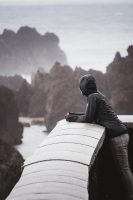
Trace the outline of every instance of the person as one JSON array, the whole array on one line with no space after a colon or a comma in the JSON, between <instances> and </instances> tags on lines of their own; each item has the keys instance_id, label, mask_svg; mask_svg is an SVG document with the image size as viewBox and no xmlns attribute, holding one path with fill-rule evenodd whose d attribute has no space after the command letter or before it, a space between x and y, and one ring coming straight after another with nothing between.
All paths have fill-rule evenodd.
<instances>
[{"instance_id":1,"label":"person","mask_svg":"<svg viewBox=\"0 0 133 200\"><path fill-rule=\"evenodd\" d=\"M118 119L117 115L109 104L105 96L97 90L96 82L94 77L92 75L88 74L81 77L79 82L79 86L81 91L83 95L87 97L87 104L86 108L85 113L68 113L65 117L67 121L71 122L94 123L104 126L106 129L106 137L108 137L110 150L111 150L112 156L116 165L117 169L118 169L122 179L127 197L126 200L133 200L133 176L129 165L128 156L128 150L129 136L128 131L125 125Z\"/></svg>"}]
</instances>

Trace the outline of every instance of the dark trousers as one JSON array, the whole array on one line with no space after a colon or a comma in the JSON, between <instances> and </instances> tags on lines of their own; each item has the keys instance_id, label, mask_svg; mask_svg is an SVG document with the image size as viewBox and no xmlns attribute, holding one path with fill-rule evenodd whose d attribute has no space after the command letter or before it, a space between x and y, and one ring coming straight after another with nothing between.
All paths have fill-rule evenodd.
<instances>
[{"instance_id":1,"label":"dark trousers","mask_svg":"<svg viewBox=\"0 0 133 200\"><path fill-rule=\"evenodd\" d=\"M126 200L133 200L133 175L130 168L129 164L128 155L128 151L129 135L130 134L126 133L119 136L115 137L109 139L109 144L113 159L120 174L121 178L122 179L126 194L127 194L127 196Z\"/></svg>"}]
</instances>

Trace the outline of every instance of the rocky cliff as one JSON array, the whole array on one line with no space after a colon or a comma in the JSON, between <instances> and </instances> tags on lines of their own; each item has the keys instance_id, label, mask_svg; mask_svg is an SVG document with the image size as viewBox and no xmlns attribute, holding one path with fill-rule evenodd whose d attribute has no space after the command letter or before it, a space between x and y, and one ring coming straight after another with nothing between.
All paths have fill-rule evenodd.
<instances>
[{"instance_id":1,"label":"rocky cliff","mask_svg":"<svg viewBox=\"0 0 133 200\"><path fill-rule=\"evenodd\" d=\"M12 189L19 179L21 175L22 171L22 166L24 161L21 155L15 149L4 142L0 139L0 200L5 200L8 195Z\"/></svg>"},{"instance_id":2,"label":"rocky cliff","mask_svg":"<svg viewBox=\"0 0 133 200\"><path fill-rule=\"evenodd\" d=\"M18 110L17 104L15 100L13 92L11 90L4 86L0 86L0 198L1 200L5 200L8 195L20 177L21 173L22 172L21 167L24 161L21 155L12 147L9 145L20 144L21 142L22 134L23 130L23 126L18 122L19 111Z\"/></svg>"},{"instance_id":3,"label":"rocky cliff","mask_svg":"<svg viewBox=\"0 0 133 200\"><path fill-rule=\"evenodd\" d=\"M88 73L92 74L97 80L98 89L106 95L112 106L117 113L118 114L133 114L133 108L132 104L133 100L133 86L132 82L133 78L133 46L129 46L127 50L128 54L126 57L121 57L120 53L117 52L114 59L107 68L107 71L104 75L102 72L93 70L86 71L80 68L72 69L68 65L62 66L58 63L55 64L49 73L44 73L38 72L34 77L33 82L32 80L33 87L38 88L37 91L39 90L42 91L42 99L41 100L38 94L38 97L39 98L36 102L34 97L32 100L32 104L35 105L40 100L42 106L38 108L42 111L41 116L44 111L45 121L46 119L46 125L49 131L54 127L57 121L63 118L65 114L69 111L84 111L84 107L85 103L81 94L78 88L78 81L81 76ZM34 112L34 108L35 107L31 106L30 110ZM35 91L34 95L37 94Z\"/></svg>"},{"instance_id":4,"label":"rocky cliff","mask_svg":"<svg viewBox=\"0 0 133 200\"><path fill-rule=\"evenodd\" d=\"M25 80L24 80L19 90L15 92L15 96L17 103L19 111L19 115L22 116L27 116L29 115L29 111L30 103L32 99L31 99L34 93L35 89L33 89L31 85ZM36 103L36 107L38 107L37 105Z\"/></svg>"},{"instance_id":5,"label":"rocky cliff","mask_svg":"<svg viewBox=\"0 0 133 200\"><path fill-rule=\"evenodd\" d=\"M20 144L21 142L22 137L23 127L18 121L19 113L18 107L14 97L14 95L12 91L4 86L0 86L0 139L4 141L9 144L13 145L14 144Z\"/></svg>"},{"instance_id":6,"label":"rocky cliff","mask_svg":"<svg viewBox=\"0 0 133 200\"><path fill-rule=\"evenodd\" d=\"M51 68L56 61L58 61L62 63L62 64L66 64L67 60L65 54L61 49L59 46L59 38L53 33L47 33L43 35L37 32L35 28L31 28L26 26L25 27L21 27L17 32L17 33L11 30L7 30L6 28L0 36L0 73L5 75L18 74L31 74L34 70L35 72L38 68L42 68L47 71Z\"/></svg>"},{"instance_id":7,"label":"rocky cliff","mask_svg":"<svg viewBox=\"0 0 133 200\"><path fill-rule=\"evenodd\" d=\"M2 85L9 88L10 89L14 91L18 91L22 85L25 80L26 79L22 78L23 77L19 75L9 76L2 76L1 74L0 79L0 85Z\"/></svg>"},{"instance_id":8,"label":"rocky cliff","mask_svg":"<svg viewBox=\"0 0 133 200\"><path fill-rule=\"evenodd\" d=\"M118 114L133 114L133 104L132 106L133 98L133 83L132 85L133 77L133 47L132 45L128 47L127 52L128 53L126 57L121 57L121 53L117 52L113 61L113 62L108 65L106 75L105 73L105 77L108 82L108 90L110 93L110 100L111 104L115 110Z\"/></svg>"}]
</instances>

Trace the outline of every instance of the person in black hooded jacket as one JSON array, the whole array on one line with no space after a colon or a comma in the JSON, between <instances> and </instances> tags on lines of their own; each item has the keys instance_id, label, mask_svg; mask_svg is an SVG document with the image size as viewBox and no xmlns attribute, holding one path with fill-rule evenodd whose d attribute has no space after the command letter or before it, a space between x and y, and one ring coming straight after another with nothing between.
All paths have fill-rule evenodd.
<instances>
[{"instance_id":1,"label":"person in black hooded jacket","mask_svg":"<svg viewBox=\"0 0 133 200\"><path fill-rule=\"evenodd\" d=\"M128 156L128 150L129 136L128 131L125 125L118 119L117 115L113 110L109 104L105 96L97 90L95 78L92 75L88 74L89 75L85 75L80 79L79 84L80 89L83 95L87 97L87 104L86 108L85 113L68 113L65 117L67 121L72 122L93 123L95 123L104 126L106 129L106 135L109 139L109 144L115 164L119 171L124 184L126 193L127 193L127 197L126 200L133 200L133 176L129 165Z\"/></svg>"}]
</instances>

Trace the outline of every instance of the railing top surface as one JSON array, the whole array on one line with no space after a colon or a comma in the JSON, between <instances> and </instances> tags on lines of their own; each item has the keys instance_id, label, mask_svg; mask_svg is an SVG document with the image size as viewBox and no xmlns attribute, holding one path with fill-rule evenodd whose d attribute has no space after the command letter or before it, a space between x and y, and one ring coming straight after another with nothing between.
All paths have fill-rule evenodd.
<instances>
[{"instance_id":1,"label":"railing top surface","mask_svg":"<svg viewBox=\"0 0 133 200\"><path fill-rule=\"evenodd\" d=\"M118 117L123 123L127 125L128 128L133 128L133 115L118 115Z\"/></svg>"},{"instance_id":2,"label":"railing top surface","mask_svg":"<svg viewBox=\"0 0 133 200\"><path fill-rule=\"evenodd\" d=\"M22 176L9 196L6 200L25 200L40 199L55 200L59 199L68 200L88 200L88 194L87 189L88 181L89 165L90 165L93 153L98 150L99 142L104 132L104 127L99 126L94 124L76 123L71 123L61 120L48 136L37 149L35 153L30 157L26 160L24 170Z\"/></svg>"}]
</instances>

